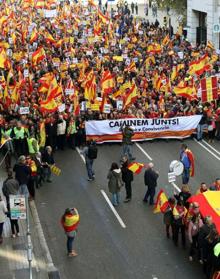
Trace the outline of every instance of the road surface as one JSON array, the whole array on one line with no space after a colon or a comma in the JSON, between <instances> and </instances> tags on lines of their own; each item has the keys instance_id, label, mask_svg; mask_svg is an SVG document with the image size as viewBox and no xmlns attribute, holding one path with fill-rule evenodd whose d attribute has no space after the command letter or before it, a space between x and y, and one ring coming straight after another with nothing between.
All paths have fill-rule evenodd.
<instances>
[{"instance_id":1,"label":"road surface","mask_svg":"<svg viewBox=\"0 0 220 279\"><path fill-rule=\"evenodd\" d=\"M104 192L110 197L107 186L106 176L112 162L119 161L121 146L117 144L104 144L99 147L98 158L95 162L96 178L94 182L88 182L84 163L77 151L68 150L55 153L56 164L62 168L62 176L53 178L53 183L44 185L37 193L37 205L44 232L55 264L60 270L62 279L68 279L72 278L83 279L87 278L94 279L134 279L154 278L163 279L186 279L190 278L197 279L202 278L201 266L197 262L189 263L188 258L188 249L176 248L171 241L166 238L161 214L152 214L152 208L147 204L143 204L142 200L146 189L143 182L144 171L135 177L133 184L133 197L131 202L126 204L122 203L116 210L119 216L115 215L106 200ZM178 158L181 141L177 140L156 140L133 145L133 152L137 162L148 163L151 158L160 174L157 192L161 187L169 194L173 194L173 187L168 184L167 179L168 166L171 161ZM194 153L196 157L195 177L190 180L190 187L194 193L202 181L210 183L219 175L220 146L219 142L213 144L213 149L205 142L197 142L191 139L184 141ZM74 247L79 254L77 258L66 258L65 236L59 223L59 219L65 208L71 206L77 207L80 213L81 219L78 233ZM121 192L123 200L125 197L125 188ZM180 178L175 184L181 185Z\"/></svg>"}]
</instances>

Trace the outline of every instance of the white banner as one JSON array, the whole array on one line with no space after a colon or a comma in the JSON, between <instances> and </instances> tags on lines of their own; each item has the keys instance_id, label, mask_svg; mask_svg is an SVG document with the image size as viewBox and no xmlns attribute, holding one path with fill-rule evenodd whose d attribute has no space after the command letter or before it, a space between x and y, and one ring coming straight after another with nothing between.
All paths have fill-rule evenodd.
<instances>
[{"instance_id":1,"label":"white banner","mask_svg":"<svg viewBox=\"0 0 220 279\"><path fill-rule=\"evenodd\" d=\"M190 136L194 131L198 125L201 118L201 115L194 115L192 116L179 117L164 119L139 119L135 118L125 119L112 120L90 121L86 122L86 135L88 140L92 139L100 143L107 142L120 142L122 139L122 134L120 129L126 125L130 126L134 131L133 141L137 141L146 140L157 138L184 138Z\"/></svg>"}]
</instances>

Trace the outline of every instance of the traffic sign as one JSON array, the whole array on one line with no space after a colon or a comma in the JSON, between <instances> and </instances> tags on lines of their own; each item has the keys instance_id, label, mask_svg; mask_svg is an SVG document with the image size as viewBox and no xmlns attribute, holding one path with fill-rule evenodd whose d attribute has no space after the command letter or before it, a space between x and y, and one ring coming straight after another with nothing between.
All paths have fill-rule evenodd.
<instances>
[{"instance_id":1,"label":"traffic sign","mask_svg":"<svg viewBox=\"0 0 220 279\"><path fill-rule=\"evenodd\" d=\"M216 23L218 24L213 24L213 33L220 33L220 24Z\"/></svg>"},{"instance_id":2,"label":"traffic sign","mask_svg":"<svg viewBox=\"0 0 220 279\"><path fill-rule=\"evenodd\" d=\"M11 219L26 219L26 207L25 196L23 195L11 195L9 196L10 200L10 215Z\"/></svg>"},{"instance_id":3,"label":"traffic sign","mask_svg":"<svg viewBox=\"0 0 220 279\"><path fill-rule=\"evenodd\" d=\"M168 182L171 183L176 181L176 176L174 172L169 172L168 175Z\"/></svg>"},{"instance_id":4,"label":"traffic sign","mask_svg":"<svg viewBox=\"0 0 220 279\"><path fill-rule=\"evenodd\" d=\"M183 163L177 160L173 160L170 164L169 168L170 172L172 172L176 175L174 176L178 176L182 174L184 169Z\"/></svg>"}]
</instances>

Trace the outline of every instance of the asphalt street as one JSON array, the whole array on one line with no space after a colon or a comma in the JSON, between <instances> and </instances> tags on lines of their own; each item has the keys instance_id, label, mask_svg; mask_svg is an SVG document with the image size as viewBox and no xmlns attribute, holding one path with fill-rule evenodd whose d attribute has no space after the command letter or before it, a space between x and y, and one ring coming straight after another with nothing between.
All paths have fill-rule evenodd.
<instances>
[{"instance_id":1,"label":"asphalt street","mask_svg":"<svg viewBox=\"0 0 220 279\"><path fill-rule=\"evenodd\" d=\"M104 190L109 197L106 176L112 162L119 161L121 149L120 144L104 144L99 147L98 158L95 162L94 166L96 173L96 178L94 182L88 182L84 163L77 151L68 150L55 153L56 165L62 168L62 173L61 177L53 177L53 183L45 185L37 191L37 196L36 200L40 218L53 260L60 271L62 279L68 279L72 278L81 279L89 278L100 279L144 278L151 279L174 279L203 278L201 267L197 262L189 263L188 258L188 249L176 248L171 241L166 238L161 214L153 214L152 209L148 204L143 204L142 200L146 190L143 181L144 172L136 176L133 183L133 197L131 202L126 204L122 203L115 209L126 227L123 228L109 206L101 191ZM167 182L167 175L170 161L179 158L179 152L182 141L176 140L156 140L133 145L133 152L137 162L148 163L150 156L160 174L157 191L163 188L168 195L173 194L174 188ZM203 180L209 184L219 175L220 143L213 143L211 149L205 141L199 143L191 139L184 141L195 154L196 162L195 177L190 180L190 186L193 193ZM75 258L67 258L65 245L66 241L65 236L59 221L65 207L78 207L81 218L78 234L74 246L79 255ZM125 189L121 189L122 201L125 197ZM179 177L176 183L181 188L181 181Z\"/></svg>"}]
</instances>

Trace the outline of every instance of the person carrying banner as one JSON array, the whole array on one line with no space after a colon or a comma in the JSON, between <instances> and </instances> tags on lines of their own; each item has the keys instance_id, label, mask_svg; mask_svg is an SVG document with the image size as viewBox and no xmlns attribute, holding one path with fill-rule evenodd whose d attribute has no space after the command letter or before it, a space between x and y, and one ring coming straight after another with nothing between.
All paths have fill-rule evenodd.
<instances>
[{"instance_id":1,"label":"person carrying banner","mask_svg":"<svg viewBox=\"0 0 220 279\"><path fill-rule=\"evenodd\" d=\"M132 137L134 136L134 132L132 128L130 126L126 125L123 129L123 127L120 128L120 130L122 133L122 157L127 156L130 162L131 161L136 159L134 158L133 158L131 149L132 141Z\"/></svg>"},{"instance_id":2,"label":"person carrying banner","mask_svg":"<svg viewBox=\"0 0 220 279\"><path fill-rule=\"evenodd\" d=\"M190 176L194 176L194 156L191 150L189 149L188 148L186 144L183 144L181 145L180 160L183 164L184 168L182 176L182 183L184 184L188 184L190 177Z\"/></svg>"}]
</instances>

